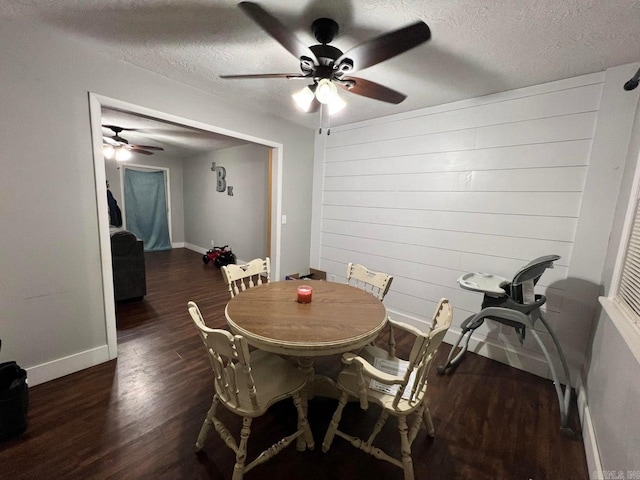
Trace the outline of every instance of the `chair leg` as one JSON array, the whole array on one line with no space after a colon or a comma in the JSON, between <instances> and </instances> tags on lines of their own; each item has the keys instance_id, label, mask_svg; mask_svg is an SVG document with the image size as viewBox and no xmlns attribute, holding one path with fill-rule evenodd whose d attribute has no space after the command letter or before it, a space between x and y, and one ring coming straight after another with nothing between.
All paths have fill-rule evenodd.
<instances>
[{"instance_id":1,"label":"chair leg","mask_svg":"<svg viewBox=\"0 0 640 480\"><path fill-rule=\"evenodd\" d=\"M370 446L382 429L388 418L389 414L387 410L383 409L375 424L371 434L369 438L366 443Z\"/></svg>"},{"instance_id":2,"label":"chair leg","mask_svg":"<svg viewBox=\"0 0 640 480\"><path fill-rule=\"evenodd\" d=\"M409 430L408 438L409 440L409 444L412 445L420 429L424 426L425 430L429 428L424 414L425 410L425 405L424 400L421 406L413 413L415 413L413 421Z\"/></svg>"},{"instance_id":3,"label":"chair leg","mask_svg":"<svg viewBox=\"0 0 640 480\"><path fill-rule=\"evenodd\" d=\"M292 398L298 414L298 430L303 430L302 438L305 440L302 444L302 448L300 448L300 444L296 444L299 451L304 451L305 447L312 451L315 447L315 445L313 437L306 414L306 410L303 405L300 393L295 393Z\"/></svg>"},{"instance_id":4,"label":"chair leg","mask_svg":"<svg viewBox=\"0 0 640 480\"><path fill-rule=\"evenodd\" d=\"M424 411L422 412L424 424L425 424L427 431L429 436L434 437L435 435L435 430L434 426L430 412L429 408L425 403L424 407Z\"/></svg>"},{"instance_id":5,"label":"chair leg","mask_svg":"<svg viewBox=\"0 0 640 480\"><path fill-rule=\"evenodd\" d=\"M408 428L405 416L398 416L398 425L401 443L401 451L404 474L404 480L414 480L414 476L413 465L411 455L411 445L408 438Z\"/></svg>"},{"instance_id":6,"label":"chair leg","mask_svg":"<svg viewBox=\"0 0 640 480\"><path fill-rule=\"evenodd\" d=\"M213 424L212 418L215 417L216 410L219 403L218 395L214 395L213 401L204 421L198 436L195 446L195 451L198 452L202 450L204 443Z\"/></svg>"},{"instance_id":7,"label":"chair leg","mask_svg":"<svg viewBox=\"0 0 640 480\"><path fill-rule=\"evenodd\" d=\"M330 448L340 421L343 410L346 405L349 394L345 391L343 391L340 398L336 411L334 413L331 421L325 436L322 446L322 450L326 453Z\"/></svg>"},{"instance_id":8,"label":"chair leg","mask_svg":"<svg viewBox=\"0 0 640 480\"><path fill-rule=\"evenodd\" d=\"M252 423L252 418L248 417L243 417L243 424L240 435L240 442L236 454L236 462L233 471L232 480L242 480L245 470L245 466L247 454L247 443L251 432L250 428Z\"/></svg>"}]
</instances>

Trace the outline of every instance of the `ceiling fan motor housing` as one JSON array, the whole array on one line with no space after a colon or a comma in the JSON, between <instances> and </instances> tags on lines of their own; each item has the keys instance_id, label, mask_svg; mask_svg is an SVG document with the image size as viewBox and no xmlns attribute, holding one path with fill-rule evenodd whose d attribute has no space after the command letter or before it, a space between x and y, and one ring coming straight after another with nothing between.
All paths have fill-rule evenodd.
<instances>
[{"instance_id":1,"label":"ceiling fan motor housing","mask_svg":"<svg viewBox=\"0 0 640 480\"><path fill-rule=\"evenodd\" d=\"M313 34L317 41L322 44L326 44L330 43L337 34L339 30L339 26L334 20L327 18L318 18L312 23L311 28Z\"/></svg>"}]
</instances>

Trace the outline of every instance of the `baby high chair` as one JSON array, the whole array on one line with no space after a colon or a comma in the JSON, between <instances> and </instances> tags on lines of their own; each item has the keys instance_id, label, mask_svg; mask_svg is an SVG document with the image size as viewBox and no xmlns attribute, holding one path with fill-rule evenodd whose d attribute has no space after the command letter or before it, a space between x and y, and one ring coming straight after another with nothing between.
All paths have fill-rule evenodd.
<instances>
[{"instance_id":1,"label":"baby high chair","mask_svg":"<svg viewBox=\"0 0 640 480\"><path fill-rule=\"evenodd\" d=\"M567 426L571 392L570 376L566 360L558 340L539 308L546 302L546 296L534 293L534 287L547 268L553 268L553 262L561 258L555 254L537 258L526 265L517 272L511 281L498 276L484 273L466 273L458 279L459 286L464 289L484 293L481 312L468 317L461 325L462 331L456 343L452 348L444 365L438 367L437 371L441 375L461 361L468 348L470 338L474 331L482 325L485 319L492 320L513 327L516 331L522 345L527 329L540 346L548 364L554 383L560 406L561 422L561 433L569 437L573 437L573 431ZM549 353L534 327L538 318L549 333L555 345L563 367L565 379L564 393ZM454 354L461 341L466 336L464 345L454 358Z\"/></svg>"}]
</instances>

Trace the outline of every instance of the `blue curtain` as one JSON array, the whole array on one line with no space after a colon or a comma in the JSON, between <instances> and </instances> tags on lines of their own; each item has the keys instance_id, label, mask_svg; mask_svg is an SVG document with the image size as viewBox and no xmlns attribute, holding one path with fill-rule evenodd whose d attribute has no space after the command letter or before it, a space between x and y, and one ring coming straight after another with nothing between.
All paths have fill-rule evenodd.
<instances>
[{"instance_id":1,"label":"blue curtain","mask_svg":"<svg viewBox=\"0 0 640 480\"><path fill-rule=\"evenodd\" d=\"M165 190L165 179L163 171L141 171L125 168L124 173L124 189L126 224L126 228L144 241L144 251L171 250L168 224L166 195Z\"/></svg>"}]
</instances>

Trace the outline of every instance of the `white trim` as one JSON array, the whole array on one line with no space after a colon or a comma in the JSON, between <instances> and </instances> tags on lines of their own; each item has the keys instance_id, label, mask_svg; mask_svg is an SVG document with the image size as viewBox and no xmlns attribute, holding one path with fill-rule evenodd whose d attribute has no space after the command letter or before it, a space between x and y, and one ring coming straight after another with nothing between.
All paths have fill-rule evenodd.
<instances>
[{"instance_id":1,"label":"white trim","mask_svg":"<svg viewBox=\"0 0 640 480\"><path fill-rule=\"evenodd\" d=\"M612 296L616 295L621 277L628 245L630 237L630 233L633 226L636 206L640 193L640 154L639 154L636 165L632 187L628 202L620 244L617 255L616 262L613 274L611 287L610 291Z\"/></svg>"},{"instance_id":2,"label":"white trim","mask_svg":"<svg viewBox=\"0 0 640 480\"><path fill-rule=\"evenodd\" d=\"M93 148L94 172L96 183L96 193L99 243L100 248L103 292L103 304L105 316L106 339L108 347L108 359L117 358L117 342L116 319L113 280L110 235L109 227L110 223L107 200L106 187L106 174L102 143L101 114L101 106L99 97L89 92L90 119Z\"/></svg>"},{"instance_id":3,"label":"white trim","mask_svg":"<svg viewBox=\"0 0 640 480\"><path fill-rule=\"evenodd\" d=\"M270 254L273 270L272 278L279 279L281 251L281 238L282 228L279 220L282 214L283 156L283 145L277 142L218 127L212 125L140 106L94 93L89 92L89 101L95 177L98 212L98 232L100 244L106 336L109 354L107 360L117 358L117 341L116 320L111 259L108 207L106 197L106 179L105 164L102 149L101 109L104 107L160 119L206 131L233 137L269 147L274 149L272 179L272 205L276 205L271 217L272 227L272 250Z\"/></svg>"},{"instance_id":4,"label":"white trim","mask_svg":"<svg viewBox=\"0 0 640 480\"><path fill-rule=\"evenodd\" d=\"M316 135L314 142L313 181L312 190L311 225L310 257L309 262L310 267L319 268L321 263L322 214L323 210L324 183L325 179L324 171L325 169L326 135Z\"/></svg>"},{"instance_id":5,"label":"white trim","mask_svg":"<svg viewBox=\"0 0 640 480\"><path fill-rule=\"evenodd\" d=\"M98 364L106 362L111 359L110 354L110 349L106 344L89 350L65 357L57 359L53 361L27 368L28 381L30 386L34 386L66 375L71 374Z\"/></svg>"},{"instance_id":6,"label":"white trim","mask_svg":"<svg viewBox=\"0 0 640 480\"><path fill-rule=\"evenodd\" d=\"M184 245L183 243L184 248L188 249L197 253L203 254L203 256L206 252L207 254L208 248L202 247L185 242Z\"/></svg>"},{"instance_id":7,"label":"white trim","mask_svg":"<svg viewBox=\"0 0 640 480\"><path fill-rule=\"evenodd\" d=\"M609 317L638 363L640 365L640 329L632 321L624 311L613 298L607 297L599 297L599 301L606 313Z\"/></svg>"},{"instance_id":8,"label":"white trim","mask_svg":"<svg viewBox=\"0 0 640 480\"><path fill-rule=\"evenodd\" d=\"M272 182L275 183L275 188L272 188L272 205L275 205L275 209L272 209L271 223L272 227L271 249L270 256L271 264L273 268L272 273L272 278L276 280L280 279L281 240L282 230L282 225L280 220L282 217L282 200L283 178L283 149L281 144L279 147L274 149L272 159L276 160L274 163L272 160ZM273 251L275 247L275 256Z\"/></svg>"},{"instance_id":9,"label":"white trim","mask_svg":"<svg viewBox=\"0 0 640 480\"><path fill-rule=\"evenodd\" d=\"M519 349L509 344L502 342L495 338L477 337L471 336L468 351L538 376L548 379L553 380L549 367L543 354L524 349ZM394 319L414 326L421 330L425 330L429 322L388 309L389 316ZM451 326L445 337L444 342L450 345L454 345L462 331L458 326ZM569 372L574 386L579 375L579 371L569 366Z\"/></svg>"},{"instance_id":10,"label":"white trim","mask_svg":"<svg viewBox=\"0 0 640 480\"><path fill-rule=\"evenodd\" d=\"M581 378L579 376L576 388L577 398L577 406L580 419L583 441L590 480L596 480L601 478L602 466L594 428L589 408L587 402L587 393Z\"/></svg>"}]
</instances>

